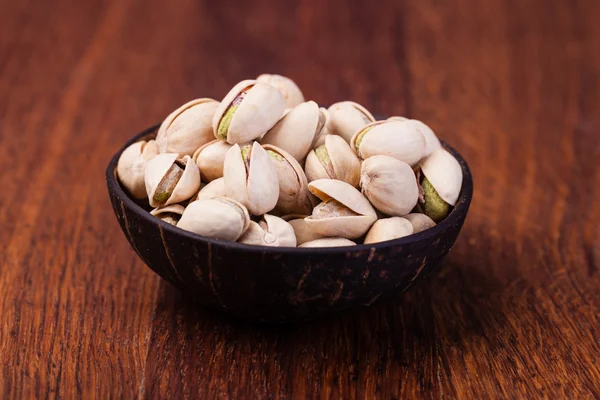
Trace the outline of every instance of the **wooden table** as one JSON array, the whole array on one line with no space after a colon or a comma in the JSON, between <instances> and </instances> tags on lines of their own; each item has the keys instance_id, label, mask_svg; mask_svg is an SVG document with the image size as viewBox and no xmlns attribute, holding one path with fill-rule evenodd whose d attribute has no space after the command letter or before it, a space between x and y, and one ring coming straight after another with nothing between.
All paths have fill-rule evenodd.
<instances>
[{"instance_id":1,"label":"wooden table","mask_svg":"<svg viewBox=\"0 0 600 400\"><path fill-rule=\"evenodd\" d=\"M0 0L0 269L0 398L89 398L304 398L600 398L600 167L600 1L566 1L437 0L359 2L338 0L323 2L258 1L235 4L212 1L16 1ZM241 323L193 306L144 266L124 239L110 207L102 174L108 160L124 141L189 99L206 96L220 99L235 82L264 72L276 72L294 77L308 97L324 104L351 98L380 113L406 115L425 120L468 159L476 181L472 209L458 241L438 273L399 298L358 312L298 326L264 327Z\"/></svg>"}]
</instances>

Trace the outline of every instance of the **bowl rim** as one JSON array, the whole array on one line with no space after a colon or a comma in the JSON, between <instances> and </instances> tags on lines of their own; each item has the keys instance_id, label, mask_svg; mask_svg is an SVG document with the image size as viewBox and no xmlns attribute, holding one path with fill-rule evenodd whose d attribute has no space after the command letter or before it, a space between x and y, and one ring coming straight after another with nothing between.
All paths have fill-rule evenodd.
<instances>
[{"instance_id":1,"label":"bowl rim","mask_svg":"<svg viewBox=\"0 0 600 400\"><path fill-rule=\"evenodd\" d=\"M154 133L159 129L160 122L143 130L127 141L112 157L106 169L106 178L109 195L113 194L129 208L133 210L142 218L156 224L163 229L173 234L182 236L188 239L202 242L211 246L219 246L229 250L233 250L262 253L266 252L277 254L300 254L304 255L315 254L338 254L352 252L376 251L380 249L409 245L417 242L429 240L458 222L459 211L463 209L466 217L473 193L473 182L471 173L467 163L458 152L444 141L440 139L442 146L454 156L460 164L463 174L462 188L457 201L449 215L435 226L426 230L400 238L377 243L335 247L315 247L311 248L295 247L277 247L245 244L241 243L208 238L176 227L153 216L147 211L137 204L121 186L116 175L116 170L119 157L128 146Z\"/></svg>"}]
</instances>

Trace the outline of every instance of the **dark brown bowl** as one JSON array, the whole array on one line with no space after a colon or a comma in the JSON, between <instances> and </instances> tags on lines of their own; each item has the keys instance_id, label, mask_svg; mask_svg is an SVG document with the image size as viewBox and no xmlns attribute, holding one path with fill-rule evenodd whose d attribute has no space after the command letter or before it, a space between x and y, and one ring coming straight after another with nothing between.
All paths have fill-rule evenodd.
<instances>
[{"instance_id":1,"label":"dark brown bowl","mask_svg":"<svg viewBox=\"0 0 600 400\"><path fill-rule=\"evenodd\" d=\"M367 306L379 299L387 298L404 291L420 278L431 273L446 255L455 241L465 220L472 196L473 186L472 177L466 162L454 149L444 144L460 163L463 171L463 186L457 203L448 217L433 228L407 237L376 244L331 248L278 248L248 245L210 239L179 229L150 215L147 208L131 199L121 187L116 177L116 169L118 158L126 147L139 140L153 138L158 128L158 124L135 136L114 155L106 171L107 186L113 208L122 230L134 250L154 272L202 304L247 320L281 322L304 320L360 306Z\"/></svg>"}]
</instances>

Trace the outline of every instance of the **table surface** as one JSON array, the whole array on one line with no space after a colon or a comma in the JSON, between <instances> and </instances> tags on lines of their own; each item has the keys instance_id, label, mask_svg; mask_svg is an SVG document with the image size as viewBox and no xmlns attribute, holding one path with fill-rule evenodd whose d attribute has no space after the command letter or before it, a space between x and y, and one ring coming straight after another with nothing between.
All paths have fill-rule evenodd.
<instances>
[{"instance_id":1,"label":"table surface","mask_svg":"<svg viewBox=\"0 0 600 400\"><path fill-rule=\"evenodd\" d=\"M226 6L225 2L188 0L147 2L139 0L35 1L0 1L0 246L0 398L76 397L271 398L447 398L600 397L600 167L600 1L438 0L358 2L346 0L319 2L255 1ZM125 240L110 207L103 176L106 163L123 142L192 97L222 97L235 81L271 71L294 77L307 97L324 104L351 98L378 113L422 118L469 161L476 182L472 207L460 237L438 272L395 300L333 318L296 326L264 327L235 321L192 305L145 267Z\"/></svg>"}]
</instances>

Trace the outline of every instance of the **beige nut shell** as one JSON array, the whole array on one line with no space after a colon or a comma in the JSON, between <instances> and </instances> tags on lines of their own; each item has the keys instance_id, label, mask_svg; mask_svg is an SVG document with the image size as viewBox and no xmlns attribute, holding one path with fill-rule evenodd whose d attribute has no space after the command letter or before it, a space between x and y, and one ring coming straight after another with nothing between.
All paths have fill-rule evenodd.
<instances>
[{"instance_id":1,"label":"beige nut shell","mask_svg":"<svg viewBox=\"0 0 600 400\"><path fill-rule=\"evenodd\" d=\"M225 97L215 112L212 122L214 135L218 140L218 127L221 119L235 98L247 87L252 86L248 91L244 98L238 107L231 120L227 134L227 142L231 144L248 142L259 138L275 125L283 113L285 108L285 100L279 91L271 85L253 80L245 80L235 85Z\"/></svg>"},{"instance_id":2,"label":"beige nut shell","mask_svg":"<svg viewBox=\"0 0 600 400\"><path fill-rule=\"evenodd\" d=\"M407 219L400 217L391 217L377 220L366 235L364 243L369 244L391 240L411 235L414 231L413 225Z\"/></svg>"},{"instance_id":3,"label":"beige nut shell","mask_svg":"<svg viewBox=\"0 0 600 400\"><path fill-rule=\"evenodd\" d=\"M261 140L262 145L268 144L276 146L286 151L294 157L298 162L302 162L306 157L311 148L314 138L318 134L317 130L319 122L320 111L318 105L313 101L308 101L295 107L282 118L265 135Z\"/></svg>"},{"instance_id":4,"label":"beige nut shell","mask_svg":"<svg viewBox=\"0 0 600 400\"><path fill-rule=\"evenodd\" d=\"M251 221L248 228L244 234L240 237L238 241L245 244L269 246L280 247L296 247L296 239L293 227L286 221L278 217L268 214L263 215L261 223Z\"/></svg>"},{"instance_id":5,"label":"beige nut shell","mask_svg":"<svg viewBox=\"0 0 600 400\"><path fill-rule=\"evenodd\" d=\"M417 203L419 194L419 188L414 171L407 163L398 160L392 157L381 155L377 155L364 160L361 167L361 188L362 192L376 209L390 216L402 216L408 214L414 208Z\"/></svg>"},{"instance_id":6,"label":"beige nut shell","mask_svg":"<svg viewBox=\"0 0 600 400\"><path fill-rule=\"evenodd\" d=\"M147 141L140 141L132 144L125 149L119 158L116 171L120 182L129 192L135 199L142 199L147 197L144 178L145 167L148 161L158 154L158 146L154 140Z\"/></svg>"},{"instance_id":7,"label":"beige nut shell","mask_svg":"<svg viewBox=\"0 0 600 400\"><path fill-rule=\"evenodd\" d=\"M411 213L402 217L410 221L413 226L414 234L420 232L436 226L436 223L428 216L424 214L420 213Z\"/></svg>"},{"instance_id":8,"label":"beige nut shell","mask_svg":"<svg viewBox=\"0 0 600 400\"><path fill-rule=\"evenodd\" d=\"M236 241L247 229L250 223L250 218L247 209L240 203L228 198L210 198L191 202L186 208L181 217L177 225L180 228L200 235L209 238L232 241Z\"/></svg>"},{"instance_id":9,"label":"beige nut shell","mask_svg":"<svg viewBox=\"0 0 600 400\"><path fill-rule=\"evenodd\" d=\"M291 78L276 74L262 74L255 79L260 82L266 83L274 87L281 93L285 100L286 104L286 108L292 108L305 101L303 94L297 84Z\"/></svg>"},{"instance_id":10,"label":"beige nut shell","mask_svg":"<svg viewBox=\"0 0 600 400\"><path fill-rule=\"evenodd\" d=\"M161 153L178 153L179 157L186 155L192 155L194 151L204 144L214 139L212 127L212 120L215 112L219 104L216 100L208 98L201 98L187 102L171 113L162 123L157 133L156 141Z\"/></svg>"},{"instance_id":11,"label":"beige nut shell","mask_svg":"<svg viewBox=\"0 0 600 400\"><path fill-rule=\"evenodd\" d=\"M315 150L311 151L306 159L305 168L306 174L309 182L319 179L335 179L344 181L355 187L358 187L360 178L360 161L347 142L341 137L334 135L326 135L324 145L327 151L332 167L333 175L330 175L317 156Z\"/></svg>"},{"instance_id":12,"label":"beige nut shell","mask_svg":"<svg viewBox=\"0 0 600 400\"><path fill-rule=\"evenodd\" d=\"M329 125L330 133L335 134L340 136L349 143L352 136L355 132L370 123L375 121L374 117L366 108L359 104L351 101L344 101L342 102L335 103L328 108L329 118Z\"/></svg>"},{"instance_id":13,"label":"beige nut shell","mask_svg":"<svg viewBox=\"0 0 600 400\"><path fill-rule=\"evenodd\" d=\"M317 233L312 230L307 224L305 220L309 215L292 214L281 217L285 220L293 227L296 238L297 244L299 246L304 243L310 241L322 238L324 236Z\"/></svg>"},{"instance_id":14,"label":"beige nut shell","mask_svg":"<svg viewBox=\"0 0 600 400\"><path fill-rule=\"evenodd\" d=\"M461 167L459 163L447 150L440 148L432 153L420 162L421 172L427 178L442 200L453 206L456 204L462 185L463 176Z\"/></svg>"},{"instance_id":15,"label":"beige nut shell","mask_svg":"<svg viewBox=\"0 0 600 400\"><path fill-rule=\"evenodd\" d=\"M275 210L279 214L283 215L288 214L309 214L312 210L312 204L309 197L308 186L308 182L303 169L293 156L276 146L267 144L262 147L266 150L275 152L283 159L279 160L271 158L277 172L279 187L279 195Z\"/></svg>"},{"instance_id":16,"label":"beige nut shell","mask_svg":"<svg viewBox=\"0 0 600 400\"><path fill-rule=\"evenodd\" d=\"M246 171L246 166L243 159L240 146L236 144L227 152L224 165L224 181L227 192L227 197L237 200L246 207L251 214L256 215L266 214L276 206L279 195L279 185L277 172L267 152L257 142L253 142L250 155L248 171Z\"/></svg>"},{"instance_id":17,"label":"beige nut shell","mask_svg":"<svg viewBox=\"0 0 600 400\"><path fill-rule=\"evenodd\" d=\"M323 238L310 241L304 243L298 246L304 248L312 248L333 247L338 247L353 246L357 244L349 239L338 237L329 237L327 238Z\"/></svg>"},{"instance_id":18,"label":"beige nut shell","mask_svg":"<svg viewBox=\"0 0 600 400\"><path fill-rule=\"evenodd\" d=\"M314 218L314 215L306 218L305 220L308 226L315 232L324 236L337 237L342 237L350 239L355 239L365 234L377 218L376 212L368 201L356 188L345 182L337 180L327 179L320 179L309 183L309 189L312 193L323 201L330 199L334 199L346 207L359 215L357 216L337 216L333 215L327 218Z\"/></svg>"},{"instance_id":19,"label":"beige nut shell","mask_svg":"<svg viewBox=\"0 0 600 400\"><path fill-rule=\"evenodd\" d=\"M160 204L154 200L153 196L158 186L165 175L178 158L177 153L161 153L152 158L146 165L145 174L145 185L150 205L153 207L164 206L181 202L189 199L197 193L200 187L200 174L196 165L189 156L183 156L182 161L186 164L183 173L173 190L170 196L164 203Z\"/></svg>"},{"instance_id":20,"label":"beige nut shell","mask_svg":"<svg viewBox=\"0 0 600 400\"><path fill-rule=\"evenodd\" d=\"M199 200L212 198L219 197L227 197L227 192L225 187L224 178L221 177L210 182L203 187L198 193L194 200Z\"/></svg>"},{"instance_id":21,"label":"beige nut shell","mask_svg":"<svg viewBox=\"0 0 600 400\"><path fill-rule=\"evenodd\" d=\"M210 182L223 176L223 168L225 156L227 152L231 147L231 145L224 141L220 140L212 140L196 150L193 156L193 159L201 172L201 177L203 181Z\"/></svg>"}]
</instances>

